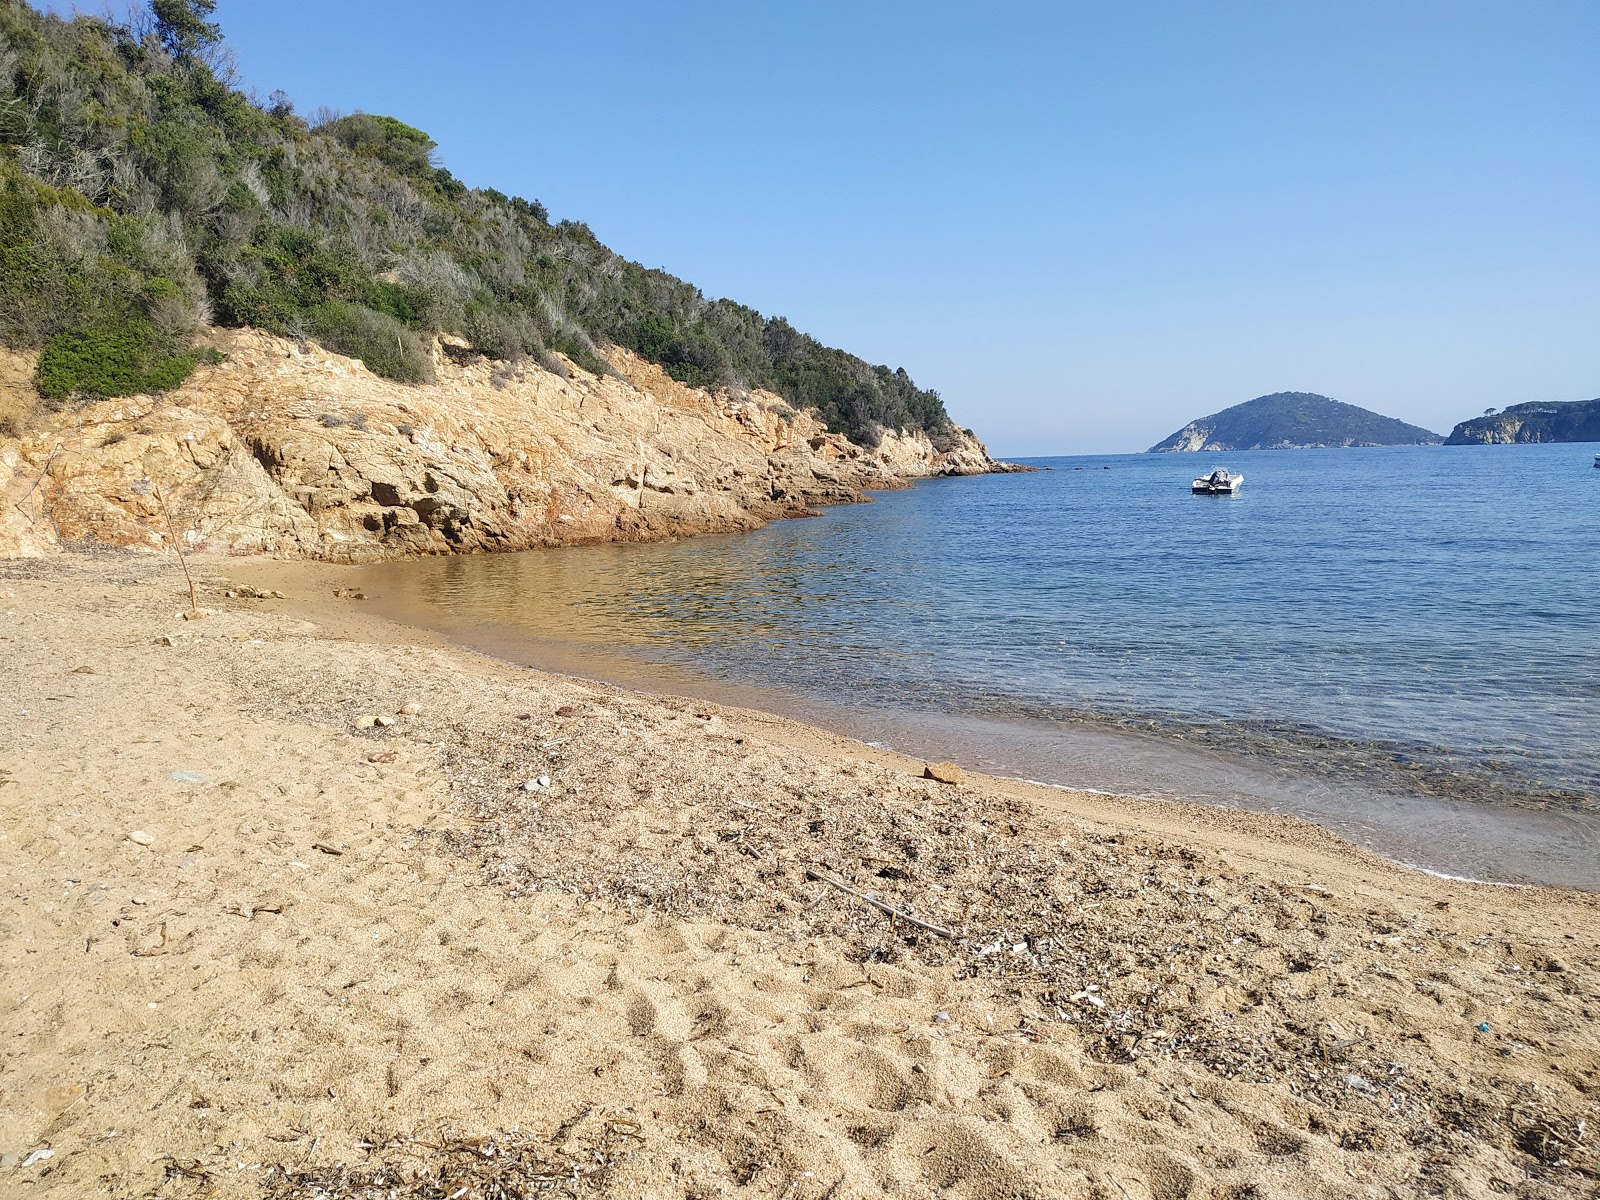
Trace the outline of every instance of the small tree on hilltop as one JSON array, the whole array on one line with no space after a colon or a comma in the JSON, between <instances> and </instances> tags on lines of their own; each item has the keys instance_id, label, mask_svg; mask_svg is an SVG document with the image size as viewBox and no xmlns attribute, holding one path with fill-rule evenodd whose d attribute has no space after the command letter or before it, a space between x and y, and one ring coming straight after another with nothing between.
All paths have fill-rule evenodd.
<instances>
[{"instance_id":1,"label":"small tree on hilltop","mask_svg":"<svg viewBox=\"0 0 1600 1200\"><path fill-rule=\"evenodd\" d=\"M170 55L178 62L191 62L218 44L222 37L220 24L206 20L215 10L217 0L151 0L151 9L155 23L155 31Z\"/></svg>"}]
</instances>

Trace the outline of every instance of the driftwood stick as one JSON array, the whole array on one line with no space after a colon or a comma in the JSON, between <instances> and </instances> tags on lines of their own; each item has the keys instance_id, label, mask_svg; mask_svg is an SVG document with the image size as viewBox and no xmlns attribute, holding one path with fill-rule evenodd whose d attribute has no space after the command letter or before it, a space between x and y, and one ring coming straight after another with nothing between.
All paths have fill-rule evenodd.
<instances>
[{"instance_id":1,"label":"driftwood stick","mask_svg":"<svg viewBox=\"0 0 1600 1200\"><path fill-rule=\"evenodd\" d=\"M956 932L930 923L867 895L834 876L814 868L808 868L807 877L839 889L889 916L892 929L896 920L902 920L924 931L952 940L959 936Z\"/></svg>"}]
</instances>

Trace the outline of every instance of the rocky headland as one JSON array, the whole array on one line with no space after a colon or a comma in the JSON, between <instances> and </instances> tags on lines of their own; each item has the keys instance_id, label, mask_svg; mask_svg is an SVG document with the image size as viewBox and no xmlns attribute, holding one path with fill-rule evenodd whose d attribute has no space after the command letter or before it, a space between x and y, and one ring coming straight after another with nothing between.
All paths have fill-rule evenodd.
<instances>
[{"instance_id":1,"label":"rocky headland","mask_svg":"<svg viewBox=\"0 0 1600 1200\"><path fill-rule=\"evenodd\" d=\"M1600 441L1600 397L1589 401L1560 403L1538 402L1523 403L1461 422L1455 426L1446 443L1452 445Z\"/></svg>"},{"instance_id":2,"label":"rocky headland","mask_svg":"<svg viewBox=\"0 0 1600 1200\"><path fill-rule=\"evenodd\" d=\"M255 330L218 330L211 337L223 358L164 395L103 400L75 410L35 415L17 436L0 438L0 556L39 556L75 543L162 551L177 536L187 549L356 562L425 554L511 550L553 545L648 539L754 528L773 518L805 515L814 505L858 501L865 490L899 487L918 477L1003 471L971 433L950 426L937 448L926 432L882 430L877 446L858 445L770 392L733 393L689 387L623 348L609 350L610 374L494 361L447 337L434 342L434 383L415 386L378 378L356 360ZM12 410L32 410L33 355L0 350L0 380Z\"/></svg>"},{"instance_id":3,"label":"rocky headland","mask_svg":"<svg viewBox=\"0 0 1600 1200\"><path fill-rule=\"evenodd\" d=\"M1387 445L1437 444L1441 439L1431 431L1317 394L1282 392L1263 396L1195 420L1151 448L1150 452L1180 452L1318 448Z\"/></svg>"}]
</instances>

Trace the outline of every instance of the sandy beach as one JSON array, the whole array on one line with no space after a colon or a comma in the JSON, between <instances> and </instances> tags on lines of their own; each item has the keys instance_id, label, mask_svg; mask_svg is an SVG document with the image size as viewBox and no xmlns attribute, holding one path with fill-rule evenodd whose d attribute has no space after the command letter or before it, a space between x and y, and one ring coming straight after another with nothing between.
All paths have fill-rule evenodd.
<instances>
[{"instance_id":1,"label":"sandy beach","mask_svg":"<svg viewBox=\"0 0 1600 1200\"><path fill-rule=\"evenodd\" d=\"M1593 1194L1600 1177L1600 899L1584 893L1466 884L1403 869L1298 820L1070 793L968 775L955 785L924 778L923 764L766 714L632 692L500 664L365 613L346 568L205 558L196 565L205 619L187 621L184 579L172 560L108 552L0 563L0 1197L229 1197L585 1195L937 1198L1555 1197Z\"/></svg>"}]
</instances>

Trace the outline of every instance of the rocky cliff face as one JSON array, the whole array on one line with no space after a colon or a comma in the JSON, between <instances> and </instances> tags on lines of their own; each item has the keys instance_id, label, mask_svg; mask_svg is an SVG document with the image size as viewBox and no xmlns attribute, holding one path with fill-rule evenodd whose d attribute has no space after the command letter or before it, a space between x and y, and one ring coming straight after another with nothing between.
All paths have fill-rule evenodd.
<instances>
[{"instance_id":1,"label":"rocky cliff face","mask_svg":"<svg viewBox=\"0 0 1600 1200\"><path fill-rule=\"evenodd\" d=\"M1553 403L1527 403L1511 406L1500 412L1458 423L1447 440L1449 445L1600 441L1600 399L1581 402Z\"/></svg>"},{"instance_id":2,"label":"rocky cliff face","mask_svg":"<svg viewBox=\"0 0 1600 1200\"><path fill-rule=\"evenodd\" d=\"M159 487L187 549L356 561L422 554L498 550L745 529L822 504L859 500L864 489L901 486L912 477L987 473L1001 468L975 439L956 430L954 446L940 453L923 433L886 434L873 450L855 445L768 393L730 398L687 387L623 350L612 356L618 375L596 377L572 367L567 378L535 366L492 362L445 340L435 348L438 383L416 388L380 380L355 361L254 331L217 331L216 343L227 357L164 396L113 400L34 420L23 436L0 439L0 555L40 555L74 542L159 550L170 537L155 491ZM5 372L11 387L24 371Z\"/></svg>"},{"instance_id":3,"label":"rocky cliff face","mask_svg":"<svg viewBox=\"0 0 1600 1200\"><path fill-rule=\"evenodd\" d=\"M1232 449L1232 446L1220 444L1212 439L1213 426L1209 421L1194 421L1182 428L1156 447L1152 448L1151 452L1161 451L1184 452L1219 451Z\"/></svg>"}]
</instances>

